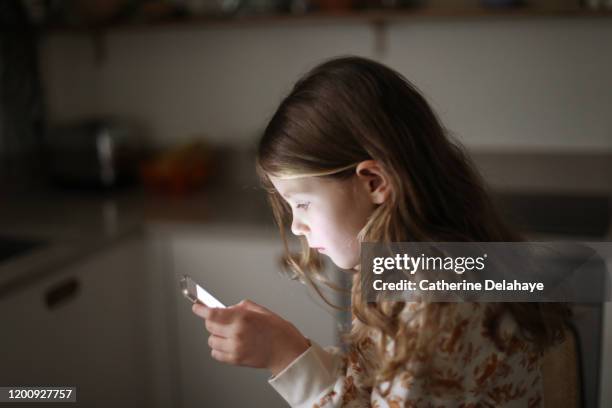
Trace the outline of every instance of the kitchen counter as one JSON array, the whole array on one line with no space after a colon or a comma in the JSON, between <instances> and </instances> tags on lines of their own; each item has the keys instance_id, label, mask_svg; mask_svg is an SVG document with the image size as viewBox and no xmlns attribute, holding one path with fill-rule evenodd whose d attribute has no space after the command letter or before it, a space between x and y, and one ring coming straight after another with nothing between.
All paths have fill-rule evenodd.
<instances>
[{"instance_id":1,"label":"kitchen counter","mask_svg":"<svg viewBox=\"0 0 612 408\"><path fill-rule=\"evenodd\" d=\"M44 244L30 251L5 260L0 263L0 297L42 276L64 267L124 238L144 233L148 227L162 225L166 228L178 228L182 226L198 224L208 227L250 226L274 230L273 220L262 189L248 189L227 191L211 190L180 198L150 195L139 189L118 191L110 193L57 192L48 190L3 200L0 206L0 232L2 236L43 241Z\"/></svg>"}]
</instances>

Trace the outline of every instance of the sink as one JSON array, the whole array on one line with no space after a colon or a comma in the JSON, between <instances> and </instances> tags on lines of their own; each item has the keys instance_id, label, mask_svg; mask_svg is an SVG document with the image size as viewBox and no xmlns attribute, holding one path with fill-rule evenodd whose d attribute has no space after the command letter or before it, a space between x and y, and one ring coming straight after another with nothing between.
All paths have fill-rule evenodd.
<instances>
[{"instance_id":1,"label":"sink","mask_svg":"<svg viewBox=\"0 0 612 408\"><path fill-rule=\"evenodd\" d=\"M0 263L6 260L17 256L22 255L45 245L46 241L28 239L11 237L12 236L0 236Z\"/></svg>"}]
</instances>

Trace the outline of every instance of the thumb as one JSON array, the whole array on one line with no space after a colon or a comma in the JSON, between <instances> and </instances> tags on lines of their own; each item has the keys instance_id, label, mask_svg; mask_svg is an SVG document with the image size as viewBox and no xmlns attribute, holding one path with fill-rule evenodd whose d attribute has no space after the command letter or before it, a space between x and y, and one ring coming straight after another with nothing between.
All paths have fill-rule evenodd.
<instances>
[{"instance_id":1,"label":"thumb","mask_svg":"<svg viewBox=\"0 0 612 408\"><path fill-rule=\"evenodd\" d=\"M273 312L268 309L248 299L243 299L238 305L254 311L256 312L268 314Z\"/></svg>"},{"instance_id":2,"label":"thumb","mask_svg":"<svg viewBox=\"0 0 612 408\"><path fill-rule=\"evenodd\" d=\"M210 311L210 308L203 304L198 302L197 302L192 305L192 312L202 318L207 319L209 315Z\"/></svg>"}]
</instances>

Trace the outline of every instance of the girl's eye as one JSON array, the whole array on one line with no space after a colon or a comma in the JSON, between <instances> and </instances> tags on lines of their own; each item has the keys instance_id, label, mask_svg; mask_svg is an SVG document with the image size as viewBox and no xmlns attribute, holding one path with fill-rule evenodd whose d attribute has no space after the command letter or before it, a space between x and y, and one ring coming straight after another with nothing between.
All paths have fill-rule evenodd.
<instances>
[{"instance_id":1,"label":"girl's eye","mask_svg":"<svg viewBox=\"0 0 612 408\"><path fill-rule=\"evenodd\" d=\"M298 203L296 206L296 208L301 209L305 209L303 210L307 209L310 203Z\"/></svg>"}]
</instances>

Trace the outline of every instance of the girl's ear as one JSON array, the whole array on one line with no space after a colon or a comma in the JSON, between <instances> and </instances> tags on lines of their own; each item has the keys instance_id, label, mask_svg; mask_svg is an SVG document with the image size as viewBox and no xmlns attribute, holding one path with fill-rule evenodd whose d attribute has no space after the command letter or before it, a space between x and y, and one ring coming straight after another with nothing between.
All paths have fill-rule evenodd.
<instances>
[{"instance_id":1,"label":"girl's ear","mask_svg":"<svg viewBox=\"0 0 612 408\"><path fill-rule=\"evenodd\" d=\"M391 186L389 178L382 166L375 160L366 160L358 164L355 171L359 181L374 204L382 204L388 199L391 193Z\"/></svg>"}]
</instances>

